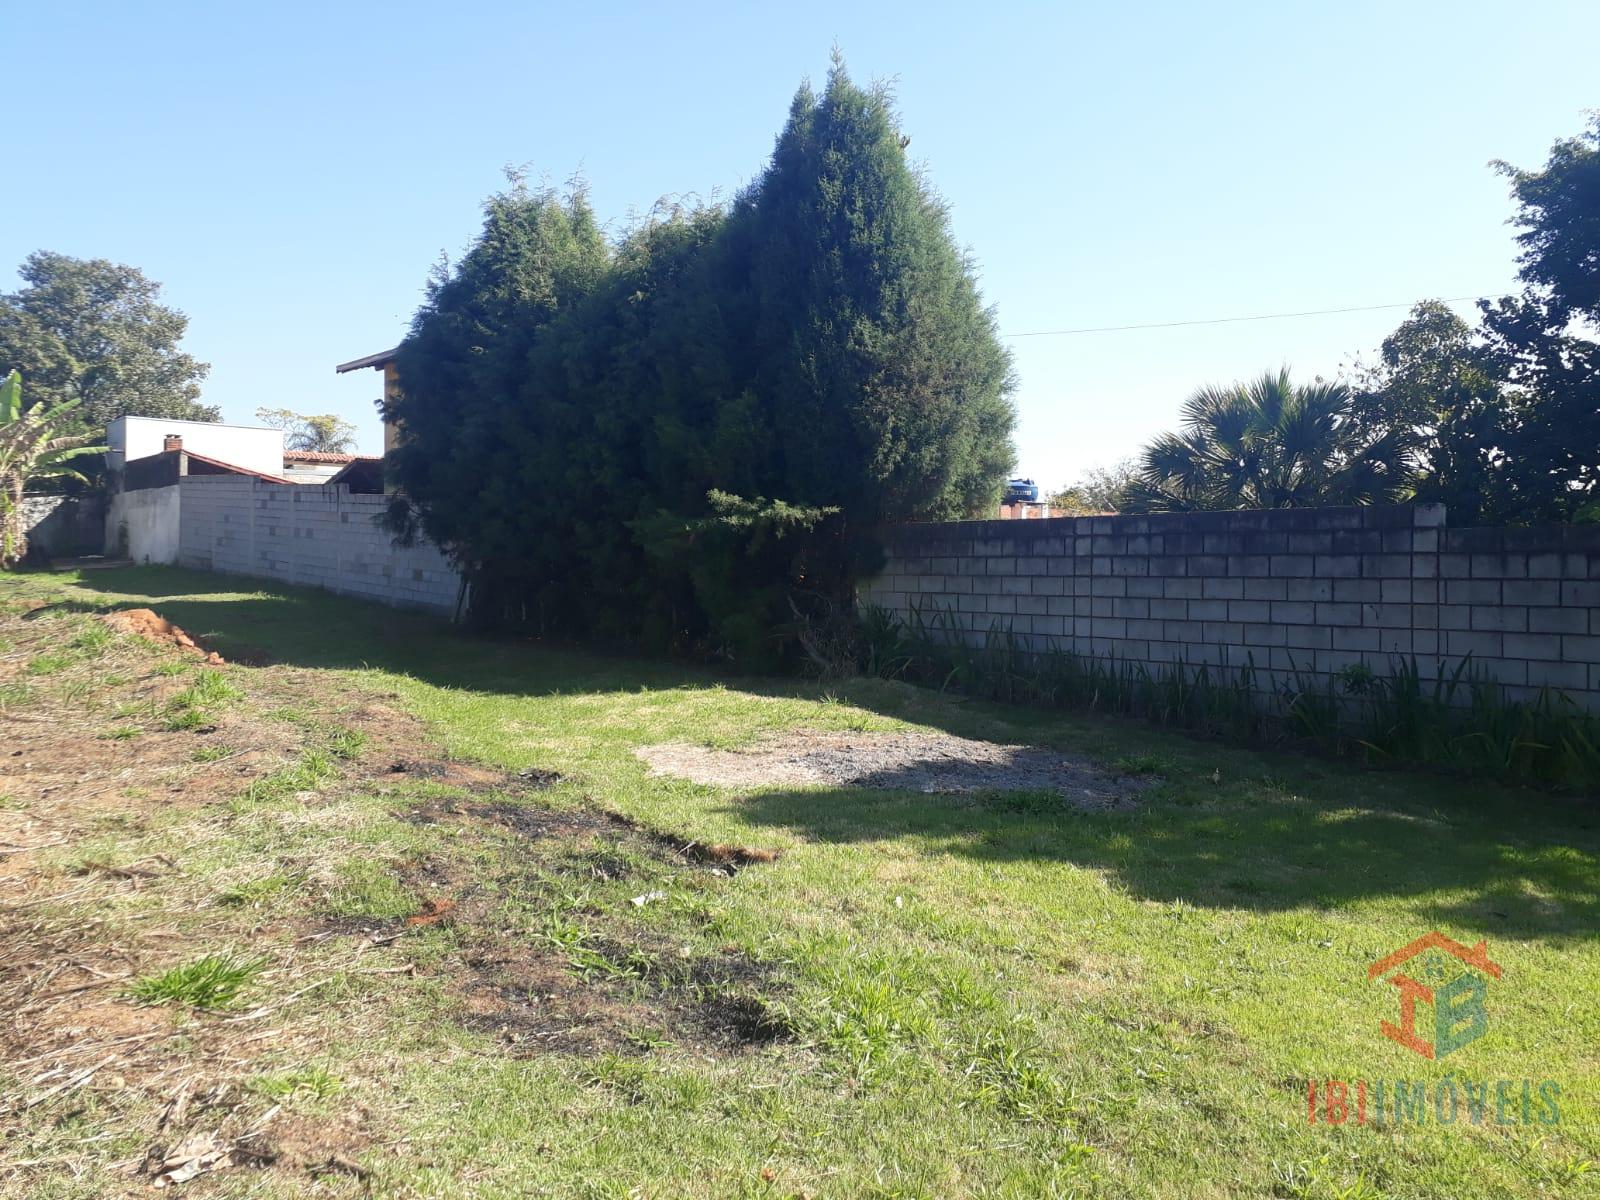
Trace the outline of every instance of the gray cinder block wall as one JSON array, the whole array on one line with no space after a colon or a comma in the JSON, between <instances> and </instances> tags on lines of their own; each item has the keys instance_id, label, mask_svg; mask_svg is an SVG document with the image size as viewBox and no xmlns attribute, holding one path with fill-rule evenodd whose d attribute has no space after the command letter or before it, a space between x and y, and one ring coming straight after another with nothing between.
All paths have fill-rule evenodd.
<instances>
[{"instance_id":1,"label":"gray cinder block wall","mask_svg":"<svg viewBox=\"0 0 1600 1200\"><path fill-rule=\"evenodd\" d=\"M862 592L862 600L904 613L939 611L968 641L980 646L992 628L1011 631L1031 646L1163 667L1177 661L1223 667L1255 666L1264 689L1288 681L1295 672L1335 673L1355 663L1386 674L1395 654L1414 656L1425 677L1453 669L1464 655L1516 697L1555 687L1591 709L1600 709L1600 526L1450 529L1440 506L1377 506L906 525L888 532L886 567Z\"/></svg>"},{"instance_id":2,"label":"gray cinder block wall","mask_svg":"<svg viewBox=\"0 0 1600 1200\"><path fill-rule=\"evenodd\" d=\"M48 495L24 495L22 503L23 523L31 547L50 556L92 555L101 553L103 548L103 500L98 494L78 496Z\"/></svg>"},{"instance_id":3,"label":"gray cinder block wall","mask_svg":"<svg viewBox=\"0 0 1600 1200\"><path fill-rule=\"evenodd\" d=\"M185 476L181 481L179 565L314 587L390 605L449 613L455 609L460 583L459 574L437 548L425 542L400 548L376 521L388 502L384 496L351 494L341 486L283 485L243 476Z\"/></svg>"}]
</instances>

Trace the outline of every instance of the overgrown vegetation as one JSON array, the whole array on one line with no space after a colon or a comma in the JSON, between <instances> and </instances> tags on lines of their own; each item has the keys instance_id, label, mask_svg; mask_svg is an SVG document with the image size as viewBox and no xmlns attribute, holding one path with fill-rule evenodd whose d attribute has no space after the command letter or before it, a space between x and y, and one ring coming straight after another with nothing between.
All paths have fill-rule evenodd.
<instances>
[{"instance_id":1,"label":"overgrown vegetation","mask_svg":"<svg viewBox=\"0 0 1600 1200\"><path fill-rule=\"evenodd\" d=\"M821 95L801 87L765 172L729 206L666 207L608 246L581 190L565 198L516 186L488 202L483 232L458 266L437 276L398 357L402 394L389 408L409 434L393 465L421 527L464 565L479 620L773 666L793 652L793 607L846 602L852 581L875 561L870 529L883 519L964 517L993 504L1012 461L1009 361L937 194L910 166L887 92L856 87L837 63Z\"/></svg>"},{"instance_id":2,"label":"overgrown vegetation","mask_svg":"<svg viewBox=\"0 0 1600 1200\"><path fill-rule=\"evenodd\" d=\"M1557 691L1541 688L1532 700L1513 700L1468 658L1438 662L1427 674L1415 656L1394 655L1385 673L1354 665L1334 674L1295 670L1268 686L1251 660L1236 669L1176 661L1166 667L1078 655L1047 642L1043 648L996 622L976 644L947 611L914 607L908 618L871 605L862 613L861 658L867 672L1011 703L1058 706L1140 718L1153 723L1247 743L1293 743L1332 755L1356 758L1369 765L1402 764L1600 793L1600 719Z\"/></svg>"}]
</instances>

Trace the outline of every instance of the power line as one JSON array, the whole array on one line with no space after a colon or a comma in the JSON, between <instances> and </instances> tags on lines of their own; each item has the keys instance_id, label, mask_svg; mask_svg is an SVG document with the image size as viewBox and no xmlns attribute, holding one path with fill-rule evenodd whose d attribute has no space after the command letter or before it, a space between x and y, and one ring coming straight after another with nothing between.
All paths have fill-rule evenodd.
<instances>
[{"instance_id":1,"label":"power line","mask_svg":"<svg viewBox=\"0 0 1600 1200\"><path fill-rule=\"evenodd\" d=\"M1022 332L1001 335L1011 338L1078 335L1096 333L1213 325L1364 312L1413 307L1418 301L1337 308L1330 309L1176 321L1156 323ZM1448 303L1492 299L1501 293L1444 298L1443 302Z\"/></svg>"}]
</instances>

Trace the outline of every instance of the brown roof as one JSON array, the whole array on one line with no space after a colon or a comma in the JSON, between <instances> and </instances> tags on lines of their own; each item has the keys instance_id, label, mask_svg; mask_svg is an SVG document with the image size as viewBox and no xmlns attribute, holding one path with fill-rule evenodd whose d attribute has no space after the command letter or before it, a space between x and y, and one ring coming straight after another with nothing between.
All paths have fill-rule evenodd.
<instances>
[{"instance_id":1,"label":"brown roof","mask_svg":"<svg viewBox=\"0 0 1600 1200\"><path fill-rule=\"evenodd\" d=\"M304 451L286 449L282 454L286 462L294 462L336 464L346 464L361 458L374 457L339 452Z\"/></svg>"},{"instance_id":2,"label":"brown roof","mask_svg":"<svg viewBox=\"0 0 1600 1200\"><path fill-rule=\"evenodd\" d=\"M271 483L292 485L293 481L226 462L188 450L179 450L163 453L184 454L191 464L196 461L217 469L217 471L199 473L221 473L236 474L258 478Z\"/></svg>"}]
</instances>

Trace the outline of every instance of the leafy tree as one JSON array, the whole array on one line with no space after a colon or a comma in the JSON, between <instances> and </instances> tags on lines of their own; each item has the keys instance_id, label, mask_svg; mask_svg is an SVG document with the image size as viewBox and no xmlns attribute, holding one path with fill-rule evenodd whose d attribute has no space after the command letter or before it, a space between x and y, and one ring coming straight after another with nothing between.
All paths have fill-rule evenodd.
<instances>
[{"instance_id":1,"label":"leafy tree","mask_svg":"<svg viewBox=\"0 0 1600 1200\"><path fill-rule=\"evenodd\" d=\"M1086 515L1120 511L1125 505L1128 491L1138 478L1138 465L1134 459L1124 459L1111 467L1089 469L1077 482L1054 493L1049 498L1049 505L1067 515Z\"/></svg>"},{"instance_id":2,"label":"leafy tree","mask_svg":"<svg viewBox=\"0 0 1600 1200\"><path fill-rule=\"evenodd\" d=\"M1524 295L1482 305L1485 354L1507 381L1505 396L1504 470L1509 486L1506 519L1524 523L1566 522L1600 495L1600 343L1577 332L1582 326L1563 312L1564 306L1532 290Z\"/></svg>"},{"instance_id":3,"label":"leafy tree","mask_svg":"<svg viewBox=\"0 0 1600 1200\"><path fill-rule=\"evenodd\" d=\"M135 268L100 259L80 259L41 250L30 255L18 270L26 286L0 297L0 369L17 369L28 377L30 403L53 407L77 400L76 419L95 430L123 414L208 421L220 419L217 408L199 404L200 383L210 368L178 348L189 321L183 313L159 303L160 286Z\"/></svg>"},{"instance_id":4,"label":"leafy tree","mask_svg":"<svg viewBox=\"0 0 1600 1200\"><path fill-rule=\"evenodd\" d=\"M1584 134L1556 142L1542 171L1525 171L1499 160L1494 167L1510 179L1518 210L1514 223L1520 226L1520 275L1524 283L1541 295L1554 316L1600 318L1600 115L1597 111Z\"/></svg>"},{"instance_id":5,"label":"leafy tree","mask_svg":"<svg viewBox=\"0 0 1600 1200\"><path fill-rule=\"evenodd\" d=\"M27 555L27 539L21 510L25 485L46 479L83 478L68 464L71 460L104 453L106 447L88 445L94 435L64 433L65 424L81 401L74 399L58 402L46 401L24 409L20 374L13 369L0 387L0 568L8 568Z\"/></svg>"},{"instance_id":6,"label":"leafy tree","mask_svg":"<svg viewBox=\"0 0 1600 1200\"><path fill-rule=\"evenodd\" d=\"M1402 499L1409 492L1411 441L1397 428L1373 431L1359 420L1353 395L1343 384L1318 382L1308 386L1295 386L1285 370L1226 388L1204 387L1183 405L1183 432L1164 434L1143 451L1139 477L1126 496L1127 511L1176 511L1364 504Z\"/></svg>"},{"instance_id":7,"label":"leafy tree","mask_svg":"<svg viewBox=\"0 0 1600 1200\"><path fill-rule=\"evenodd\" d=\"M356 443L357 426L333 414L301 414L285 408L258 408L256 418L266 425L285 431L284 447L291 451L342 453L352 451Z\"/></svg>"},{"instance_id":8,"label":"leafy tree","mask_svg":"<svg viewBox=\"0 0 1600 1200\"><path fill-rule=\"evenodd\" d=\"M1473 329L1441 301L1424 301L1413 308L1407 319L1382 344L1378 366L1360 372L1354 384L1357 423L1371 431L1394 429L1413 443L1416 467L1414 499L1446 505L1455 524L1512 520L1515 512L1505 454L1509 411L1505 396L1506 372Z\"/></svg>"},{"instance_id":9,"label":"leafy tree","mask_svg":"<svg viewBox=\"0 0 1600 1200\"><path fill-rule=\"evenodd\" d=\"M1582 136L1557 142L1544 168L1534 172L1496 164L1512 180L1512 193L1519 206L1513 222L1520 227L1522 296L1482 305L1485 353L1507 382L1506 470L1515 498L1515 516L1526 521L1569 521L1600 499L1600 344L1594 336L1600 321L1600 115Z\"/></svg>"}]
</instances>

